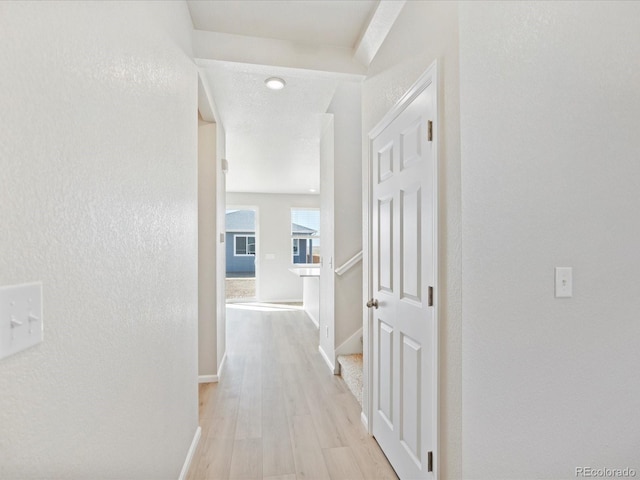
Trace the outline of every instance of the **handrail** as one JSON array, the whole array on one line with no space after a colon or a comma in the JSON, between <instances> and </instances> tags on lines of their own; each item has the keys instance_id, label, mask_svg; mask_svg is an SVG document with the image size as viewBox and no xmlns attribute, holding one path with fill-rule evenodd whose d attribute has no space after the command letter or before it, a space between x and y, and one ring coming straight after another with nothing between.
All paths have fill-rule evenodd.
<instances>
[{"instance_id":1,"label":"handrail","mask_svg":"<svg viewBox=\"0 0 640 480\"><path fill-rule=\"evenodd\" d=\"M362 260L363 256L363 252L362 250L359 252L353 257L346 262L341 266L339 268L335 269L335 273L339 275L343 275L345 273L358 263L358 262Z\"/></svg>"}]
</instances>

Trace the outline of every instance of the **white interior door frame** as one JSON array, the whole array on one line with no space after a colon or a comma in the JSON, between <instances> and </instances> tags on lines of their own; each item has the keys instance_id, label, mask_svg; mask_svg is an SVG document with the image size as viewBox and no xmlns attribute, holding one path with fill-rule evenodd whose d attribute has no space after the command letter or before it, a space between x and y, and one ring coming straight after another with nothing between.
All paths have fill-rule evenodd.
<instances>
[{"instance_id":1,"label":"white interior door frame","mask_svg":"<svg viewBox=\"0 0 640 480\"><path fill-rule=\"evenodd\" d=\"M370 309L364 308L364 304L373 297L372 240L372 216L373 212L372 187L373 172L372 167L373 140L379 135L431 84L434 88L433 105L435 121L433 125L433 148L435 160L432 173L434 181L433 196L434 213L433 218L434 245L433 254L434 278L434 308L435 342L433 356L433 365L435 366L436 378L433 394L434 415L433 422L435 429L433 456L433 468L434 478L439 478L439 413L440 409L439 396L440 375L439 360L439 266L438 262L439 250L438 246L439 228L439 187L438 166L439 162L438 139L438 126L440 122L440 113L438 107L438 74L437 61L434 61L428 68L368 134L367 143L367 154L363 158L363 278L363 340L365 364L365 371L363 377L366 400L363 404L362 420L370 434L373 434L372 425L373 399L371 394L373 381L373 316Z\"/></svg>"}]
</instances>

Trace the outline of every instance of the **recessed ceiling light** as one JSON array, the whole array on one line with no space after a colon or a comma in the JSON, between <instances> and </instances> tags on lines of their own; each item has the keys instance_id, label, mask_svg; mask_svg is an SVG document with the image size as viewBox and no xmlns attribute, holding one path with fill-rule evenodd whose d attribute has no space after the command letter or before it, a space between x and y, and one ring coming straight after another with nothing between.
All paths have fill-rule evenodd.
<instances>
[{"instance_id":1,"label":"recessed ceiling light","mask_svg":"<svg viewBox=\"0 0 640 480\"><path fill-rule=\"evenodd\" d=\"M265 80L265 83L267 87L273 90L279 90L283 89L286 84L286 83L283 79L276 77L270 77Z\"/></svg>"},{"instance_id":2,"label":"recessed ceiling light","mask_svg":"<svg viewBox=\"0 0 640 480\"><path fill-rule=\"evenodd\" d=\"M316 192L316 189L309 189L309 192L314 193Z\"/></svg>"}]
</instances>

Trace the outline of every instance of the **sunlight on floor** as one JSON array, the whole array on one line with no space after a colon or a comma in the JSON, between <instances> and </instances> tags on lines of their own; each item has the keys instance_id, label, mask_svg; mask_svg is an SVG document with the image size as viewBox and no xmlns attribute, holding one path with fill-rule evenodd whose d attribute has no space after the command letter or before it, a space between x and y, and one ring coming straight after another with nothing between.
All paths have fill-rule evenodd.
<instances>
[{"instance_id":1,"label":"sunlight on floor","mask_svg":"<svg viewBox=\"0 0 640 480\"><path fill-rule=\"evenodd\" d=\"M233 309L244 310L249 310L267 312L277 312L286 311L303 310L303 306L301 304L297 304L261 303L227 303L227 308Z\"/></svg>"}]
</instances>

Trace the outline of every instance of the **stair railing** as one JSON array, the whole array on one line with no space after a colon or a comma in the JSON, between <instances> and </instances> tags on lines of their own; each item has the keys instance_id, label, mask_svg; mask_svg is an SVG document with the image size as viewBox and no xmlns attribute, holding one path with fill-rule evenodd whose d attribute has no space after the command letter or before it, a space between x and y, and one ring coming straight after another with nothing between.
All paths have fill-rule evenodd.
<instances>
[{"instance_id":1,"label":"stair railing","mask_svg":"<svg viewBox=\"0 0 640 480\"><path fill-rule=\"evenodd\" d=\"M359 262L363 259L363 252L362 250L359 252L341 266L334 270L336 274L341 276L355 266Z\"/></svg>"}]
</instances>

